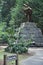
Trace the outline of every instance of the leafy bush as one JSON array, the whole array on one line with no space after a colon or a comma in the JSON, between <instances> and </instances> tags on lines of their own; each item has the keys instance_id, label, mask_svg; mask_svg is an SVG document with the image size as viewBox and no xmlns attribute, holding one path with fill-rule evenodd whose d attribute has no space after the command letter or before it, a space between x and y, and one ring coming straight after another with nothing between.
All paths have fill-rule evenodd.
<instances>
[{"instance_id":1,"label":"leafy bush","mask_svg":"<svg viewBox=\"0 0 43 65\"><path fill-rule=\"evenodd\" d=\"M4 43L8 43L9 41L8 40L8 36L6 34L2 34L1 37L2 40L0 40Z\"/></svg>"},{"instance_id":2,"label":"leafy bush","mask_svg":"<svg viewBox=\"0 0 43 65\"><path fill-rule=\"evenodd\" d=\"M21 43L22 44L12 44L8 46L8 47L4 50L8 52L17 53L18 51L19 54L24 53L25 53L29 50L28 49L25 45Z\"/></svg>"}]
</instances>

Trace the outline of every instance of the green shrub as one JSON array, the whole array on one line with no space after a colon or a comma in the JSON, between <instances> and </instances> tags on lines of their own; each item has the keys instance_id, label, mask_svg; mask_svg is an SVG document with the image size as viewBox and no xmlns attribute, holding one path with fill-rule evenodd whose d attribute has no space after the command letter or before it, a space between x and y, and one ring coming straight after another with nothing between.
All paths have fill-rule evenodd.
<instances>
[{"instance_id":1,"label":"green shrub","mask_svg":"<svg viewBox=\"0 0 43 65\"><path fill-rule=\"evenodd\" d=\"M8 43L9 41L8 40L8 36L6 34L2 34L1 36L3 44L4 43Z\"/></svg>"},{"instance_id":2,"label":"green shrub","mask_svg":"<svg viewBox=\"0 0 43 65\"><path fill-rule=\"evenodd\" d=\"M21 43L22 44L12 44L8 46L5 50L5 51L15 53L19 52L18 53L20 54L25 53L29 50L28 49L25 45Z\"/></svg>"}]
</instances>

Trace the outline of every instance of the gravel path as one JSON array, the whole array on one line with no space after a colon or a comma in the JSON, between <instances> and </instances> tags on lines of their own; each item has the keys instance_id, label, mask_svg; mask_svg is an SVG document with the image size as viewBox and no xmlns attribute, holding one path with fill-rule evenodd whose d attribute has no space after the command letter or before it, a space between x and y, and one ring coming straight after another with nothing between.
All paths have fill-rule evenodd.
<instances>
[{"instance_id":1,"label":"gravel path","mask_svg":"<svg viewBox=\"0 0 43 65\"><path fill-rule=\"evenodd\" d=\"M29 51L32 51L28 53L34 52L35 54L35 55L26 59L22 61L21 60L21 65L43 65L43 48L30 48Z\"/></svg>"}]
</instances>

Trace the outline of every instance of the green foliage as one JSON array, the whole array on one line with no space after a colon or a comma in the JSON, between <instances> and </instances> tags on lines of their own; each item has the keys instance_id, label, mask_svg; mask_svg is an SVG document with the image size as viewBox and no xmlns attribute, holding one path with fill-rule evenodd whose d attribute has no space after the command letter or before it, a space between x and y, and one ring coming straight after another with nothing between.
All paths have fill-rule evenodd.
<instances>
[{"instance_id":1,"label":"green foliage","mask_svg":"<svg viewBox=\"0 0 43 65\"><path fill-rule=\"evenodd\" d=\"M9 22L11 18L11 13L10 12L11 6L12 8L15 4L15 0L4 0L4 2L2 8L1 15L2 13L2 21L4 21L8 24L5 25L9 26Z\"/></svg>"},{"instance_id":2,"label":"green foliage","mask_svg":"<svg viewBox=\"0 0 43 65\"><path fill-rule=\"evenodd\" d=\"M8 37L9 36L2 34L1 38L2 38L3 43L9 43L8 38Z\"/></svg>"},{"instance_id":3,"label":"green foliage","mask_svg":"<svg viewBox=\"0 0 43 65\"><path fill-rule=\"evenodd\" d=\"M30 41L26 41L22 43L23 42L19 43L15 43L17 42L9 44L7 48L5 50L6 52L17 53L18 51L19 54L26 53L27 53L29 47L32 43L31 42L33 41L29 40Z\"/></svg>"},{"instance_id":4,"label":"green foliage","mask_svg":"<svg viewBox=\"0 0 43 65\"><path fill-rule=\"evenodd\" d=\"M18 51L19 54L24 53L26 53L28 50L26 46L23 45L25 44L13 44L9 46L4 50L8 52L17 53Z\"/></svg>"},{"instance_id":5,"label":"green foliage","mask_svg":"<svg viewBox=\"0 0 43 65\"><path fill-rule=\"evenodd\" d=\"M22 22L24 15L23 10L22 12L23 0L17 0L16 3L16 4L15 8L11 9L12 20L14 20L14 24L20 26L20 25Z\"/></svg>"}]
</instances>

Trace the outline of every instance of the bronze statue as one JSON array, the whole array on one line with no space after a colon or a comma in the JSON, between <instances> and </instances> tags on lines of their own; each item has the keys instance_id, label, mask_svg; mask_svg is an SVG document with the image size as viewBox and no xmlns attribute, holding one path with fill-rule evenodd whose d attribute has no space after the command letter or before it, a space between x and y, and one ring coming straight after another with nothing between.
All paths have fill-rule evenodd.
<instances>
[{"instance_id":1,"label":"bronze statue","mask_svg":"<svg viewBox=\"0 0 43 65\"><path fill-rule=\"evenodd\" d=\"M32 20L32 9L26 4L24 4L24 8L23 8L26 18L28 18L28 21L31 22Z\"/></svg>"}]
</instances>

